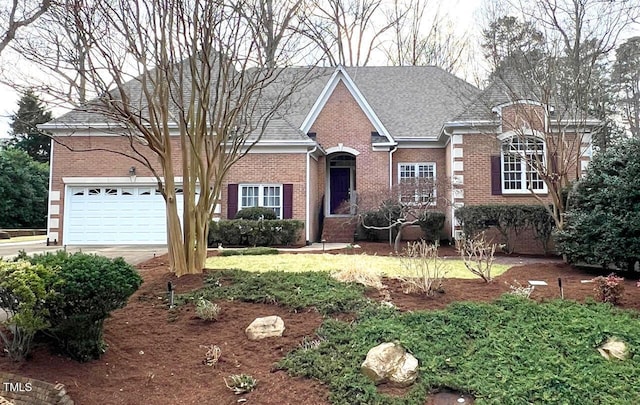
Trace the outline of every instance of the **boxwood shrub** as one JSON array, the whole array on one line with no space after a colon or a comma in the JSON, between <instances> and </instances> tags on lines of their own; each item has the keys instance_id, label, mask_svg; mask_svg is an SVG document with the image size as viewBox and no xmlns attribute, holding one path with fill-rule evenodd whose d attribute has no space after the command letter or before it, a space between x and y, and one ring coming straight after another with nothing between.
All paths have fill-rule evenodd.
<instances>
[{"instance_id":1,"label":"boxwood shrub","mask_svg":"<svg viewBox=\"0 0 640 405\"><path fill-rule=\"evenodd\" d=\"M27 258L34 264L40 264L55 270L59 280L54 286L55 297L46 302L49 313L50 333L59 349L78 361L86 361L99 358L106 348L103 338L103 322L113 310L124 307L128 299L141 285L142 280L137 271L121 258L111 259L100 256L81 253L69 254L63 251L59 251L54 254L37 255Z\"/></svg>"},{"instance_id":2,"label":"boxwood shrub","mask_svg":"<svg viewBox=\"0 0 640 405\"><path fill-rule=\"evenodd\" d=\"M472 237L491 227L495 227L501 234L508 253L513 253L513 242L509 237L511 233L516 235L524 229L531 229L534 233L535 238L540 241L545 253L549 250L549 245L555 224L553 219L545 207L541 205L506 205L488 204L486 205L465 206L456 209L455 216L462 225L465 235Z\"/></svg>"},{"instance_id":3,"label":"boxwood shrub","mask_svg":"<svg viewBox=\"0 0 640 405\"><path fill-rule=\"evenodd\" d=\"M256 220L276 220L277 217L273 209L262 207L248 207L250 208L245 208L237 212L235 219Z\"/></svg>"},{"instance_id":4,"label":"boxwood shrub","mask_svg":"<svg viewBox=\"0 0 640 405\"><path fill-rule=\"evenodd\" d=\"M225 246L286 246L291 245L300 239L300 232L304 226L303 221L293 220L225 220L216 222L212 221L209 228L208 243L210 247L215 247L221 244Z\"/></svg>"}]
</instances>

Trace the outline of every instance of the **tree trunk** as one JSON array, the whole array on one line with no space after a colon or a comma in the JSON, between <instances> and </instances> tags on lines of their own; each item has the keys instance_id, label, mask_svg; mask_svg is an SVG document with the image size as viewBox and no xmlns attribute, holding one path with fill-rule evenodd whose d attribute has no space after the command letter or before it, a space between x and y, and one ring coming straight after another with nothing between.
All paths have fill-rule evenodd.
<instances>
[{"instance_id":1,"label":"tree trunk","mask_svg":"<svg viewBox=\"0 0 640 405\"><path fill-rule=\"evenodd\" d=\"M406 222L400 225L395 239L394 246L394 252L397 253L400 251L400 246L402 239L403 232L404 228L414 223Z\"/></svg>"}]
</instances>

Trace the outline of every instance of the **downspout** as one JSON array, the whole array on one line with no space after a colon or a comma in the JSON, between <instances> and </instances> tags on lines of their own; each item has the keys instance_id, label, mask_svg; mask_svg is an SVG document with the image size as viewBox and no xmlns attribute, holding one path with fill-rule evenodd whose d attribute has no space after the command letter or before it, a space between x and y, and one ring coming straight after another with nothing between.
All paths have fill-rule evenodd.
<instances>
[{"instance_id":1,"label":"downspout","mask_svg":"<svg viewBox=\"0 0 640 405\"><path fill-rule=\"evenodd\" d=\"M389 154L389 190L392 190L393 184L393 153L398 149L398 145L396 144L390 149Z\"/></svg>"},{"instance_id":2,"label":"downspout","mask_svg":"<svg viewBox=\"0 0 640 405\"><path fill-rule=\"evenodd\" d=\"M310 209L310 161L311 155L317 151L318 147L316 144L312 149L307 152L306 157L306 214L305 235L305 239L308 244L310 241L310 222L311 218Z\"/></svg>"},{"instance_id":3,"label":"downspout","mask_svg":"<svg viewBox=\"0 0 640 405\"><path fill-rule=\"evenodd\" d=\"M389 155L389 190L391 193L393 186L393 153L398 149L398 145L397 144L390 148ZM391 228L389 228L389 244L390 242L391 244L392 240L393 233Z\"/></svg>"}]
</instances>

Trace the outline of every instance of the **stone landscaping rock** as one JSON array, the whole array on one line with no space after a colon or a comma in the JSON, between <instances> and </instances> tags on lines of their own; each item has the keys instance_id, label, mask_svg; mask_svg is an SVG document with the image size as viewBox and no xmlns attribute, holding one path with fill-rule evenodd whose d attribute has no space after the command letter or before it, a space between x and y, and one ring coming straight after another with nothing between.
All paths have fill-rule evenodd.
<instances>
[{"instance_id":1,"label":"stone landscaping rock","mask_svg":"<svg viewBox=\"0 0 640 405\"><path fill-rule=\"evenodd\" d=\"M621 360L625 360L629 358L629 352L628 347L626 343L614 337L611 337L602 345L597 349L598 351L605 359L610 360L614 358Z\"/></svg>"},{"instance_id":2,"label":"stone landscaping rock","mask_svg":"<svg viewBox=\"0 0 640 405\"><path fill-rule=\"evenodd\" d=\"M257 318L246 328L245 333L250 340L257 340L270 337L281 337L285 329L284 321L278 316L269 316L267 317Z\"/></svg>"},{"instance_id":3,"label":"stone landscaping rock","mask_svg":"<svg viewBox=\"0 0 640 405\"><path fill-rule=\"evenodd\" d=\"M389 382L396 386L405 387L410 385L417 379L418 360L397 343L386 342L370 349L361 367L362 372L372 380L375 384L379 384Z\"/></svg>"}]
</instances>

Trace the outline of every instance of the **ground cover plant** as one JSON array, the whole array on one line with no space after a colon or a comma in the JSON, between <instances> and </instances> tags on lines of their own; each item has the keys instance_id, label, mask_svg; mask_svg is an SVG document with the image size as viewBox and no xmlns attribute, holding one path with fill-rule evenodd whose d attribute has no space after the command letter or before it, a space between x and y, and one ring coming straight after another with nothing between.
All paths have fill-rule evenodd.
<instances>
[{"instance_id":1,"label":"ground cover plant","mask_svg":"<svg viewBox=\"0 0 640 405\"><path fill-rule=\"evenodd\" d=\"M402 403L440 405L437 395L417 396L413 390L424 391L423 379L433 380L433 363L439 365L454 360L455 373L460 367L460 338L453 334L452 344L446 342L447 331L460 328L480 336L488 335L495 340L474 338L476 352L480 343L486 343L485 352L495 352L495 363L514 355L509 365L521 363L528 367L525 378L519 371L519 380L490 365L480 367L474 383L488 381L490 390L511 387L513 381L536 385L536 392L552 392L559 386L573 390L563 369L577 349L590 353L600 342L582 342L583 322L599 331L624 340L627 336L616 325L621 322L634 329L640 309L640 288L636 288L637 278L625 277L619 307L633 310L636 315L621 320L614 310L609 324L601 324L601 317L588 312L567 314L565 329L546 329L547 313L532 313L519 308L506 310L497 319L499 327L485 328L485 318L470 310L459 312L458 318L442 315L434 319L425 318L430 312L468 301L491 302L510 290L508 286L531 279L548 281L549 286L537 288L531 293L531 300L541 302L558 298L561 292L554 284L558 277L562 277L565 299L580 301L594 297L594 283L580 283L603 273L574 268L559 261L527 258L499 257L500 261L511 263L526 262L496 277L491 284L478 279L447 278L444 293L431 298L421 294L404 294L400 280L384 278L385 292L352 284L332 284L325 281L326 273L293 278L297 273L280 273L265 280L260 273L250 273L249 286L243 286L242 271L234 278L218 270L210 270L204 275L189 275L177 278L169 269L167 257L158 257L137 267L145 282L123 308L113 311L104 324L104 340L110 347L99 360L79 363L50 352L47 347L36 344L29 359L20 364L0 354L0 370L54 383L61 382L75 403L112 405L133 404L161 405L172 404L237 404L241 400L260 405L302 404L307 405L328 405L339 402L342 391L354 392L355 404L368 394L360 394L359 377L350 371L341 380L331 376L332 384L313 378L292 375L276 366L287 355L297 350L320 350L336 363L360 365L366 352L361 349L380 335L376 328L384 328L385 336L406 335L408 339L401 341L420 361L428 376L421 372L416 386L406 390L380 386L371 403ZM537 404L619 404L640 403L631 396L636 390L637 374L620 369L629 361L637 367L637 340L626 339L635 358L623 362L611 359L606 367L590 356L596 369L577 361L587 376L581 379L575 395L582 395L596 377L600 379L593 387L594 392L608 385L601 397L572 398L568 400L543 399L530 402ZM245 336L245 328L258 317L277 315L285 321L286 329L282 337L251 341ZM516 349L529 345L530 340L537 344L547 342L558 351L556 369L543 361L540 369ZM196 303L202 289L218 290L213 301L223 309L216 322L205 322L196 315ZM251 375L259 383L252 392L236 395L225 385L231 375ZM502 325L513 330L508 317L513 313L528 329L505 344L500 344ZM326 316L304 303L315 299L308 289L326 292L336 288L339 305L331 304L332 294L318 295ZM178 299L187 295L195 297L169 310L167 295L167 282L173 283ZM389 254L389 245L362 243L360 251L379 255ZM413 343L419 340L434 345L435 358L423 359L424 350ZM339 325L327 346L323 323ZM499 403L502 397L479 396L476 404ZM361 344L363 325L378 334ZM458 319L481 320L476 326L453 323ZM401 311L380 312L383 303L393 305ZM337 339L346 352L344 358L336 355ZM454 249L445 247L440 252L455 257ZM443 346L445 352L456 356L442 358L439 351ZM476 394L488 391L466 387ZM514 396L512 403L527 403ZM616 389L616 398L608 394ZM610 304L596 304L610 309Z\"/></svg>"},{"instance_id":2,"label":"ground cover plant","mask_svg":"<svg viewBox=\"0 0 640 405\"><path fill-rule=\"evenodd\" d=\"M585 404L627 404L640 402L640 395L635 384L640 377L640 355L626 361L607 361L597 352L597 347L612 336L627 342L634 353L640 350L640 324L636 313L618 311L607 305L591 302L585 305L561 300L539 303L517 296L505 295L494 303L456 303L444 310L403 313L387 308L368 307L354 323L327 319L317 333L321 341L316 348L301 348L291 353L278 364L292 374L317 379L330 387L330 399L333 404L422 404L430 391L444 388L472 394L478 404L514 404L543 403L548 404L575 403L576 399ZM419 378L415 385L402 397L384 396L360 371L360 366L370 348L381 342L398 341L420 361Z\"/></svg>"},{"instance_id":3,"label":"ground cover plant","mask_svg":"<svg viewBox=\"0 0 640 405\"><path fill-rule=\"evenodd\" d=\"M330 272L343 270L352 267L359 267L378 275L390 277L401 276L410 277L414 275L404 267L401 260L398 256L392 257L357 254L357 249L353 249L355 254L282 254L275 256L248 256L212 257L208 258L206 263L208 268L217 269L225 269L236 268L248 271L260 272L269 271L297 272L314 271L325 271ZM457 259L447 259L447 278L477 278L465 266L464 261ZM497 276L505 272L510 267L506 265L494 264L491 270L493 276Z\"/></svg>"},{"instance_id":4,"label":"ground cover plant","mask_svg":"<svg viewBox=\"0 0 640 405\"><path fill-rule=\"evenodd\" d=\"M351 312L366 306L368 301L364 296L364 286L354 283L343 283L336 280L326 272L312 272L296 273L274 272L256 273L233 269L213 273L207 277L204 288L195 292L178 296L178 302L183 303L203 298L212 301L221 299L281 305L293 310L315 307L320 313L327 314L341 312Z\"/></svg>"}]
</instances>

